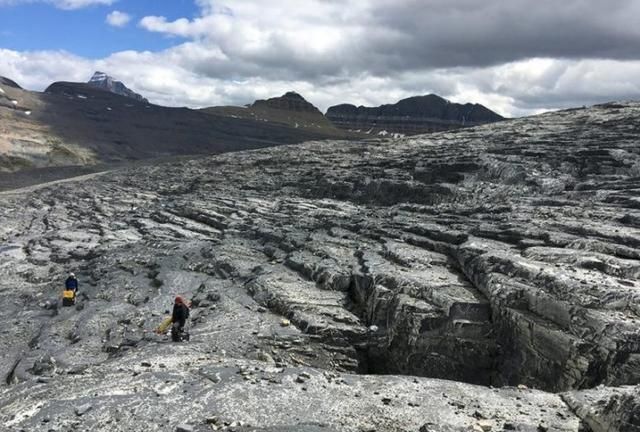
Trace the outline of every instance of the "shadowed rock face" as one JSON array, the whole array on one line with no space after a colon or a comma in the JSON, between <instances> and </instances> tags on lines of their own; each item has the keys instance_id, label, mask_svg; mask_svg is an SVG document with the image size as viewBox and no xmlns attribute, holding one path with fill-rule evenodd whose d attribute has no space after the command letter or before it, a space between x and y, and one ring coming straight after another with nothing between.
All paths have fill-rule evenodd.
<instances>
[{"instance_id":1,"label":"shadowed rock face","mask_svg":"<svg viewBox=\"0 0 640 432\"><path fill-rule=\"evenodd\" d=\"M392 141L307 143L118 171L0 197L0 299L2 331L0 335L0 418L10 430L88 429L103 430L173 430L186 421L194 431L242 422L241 430L326 430L433 431L490 430L636 431L640 376L640 149L640 104L629 103L562 112L459 131ZM194 300L190 343L176 344L152 333L178 292ZM60 288L67 270L74 270L81 280L79 309L57 307Z\"/></svg>"},{"instance_id":2,"label":"shadowed rock face","mask_svg":"<svg viewBox=\"0 0 640 432\"><path fill-rule=\"evenodd\" d=\"M504 120L501 116L480 104L462 104L452 103L447 100L431 93L425 96L418 96L404 99L394 104L372 107L356 106L348 104L337 105L329 108L326 115L335 125L341 128L383 135L392 134L399 134L414 135L422 133L442 131L468 126L475 126Z\"/></svg>"},{"instance_id":3,"label":"shadowed rock face","mask_svg":"<svg viewBox=\"0 0 640 432\"><path fill-rule=\"evenodd\" d=\"M110 92L87 83L73 83L57 82L48 87L45 93L26 91L4 80L0 85L0 183L4 183L2 173L30 170L38 170L33 175L46 177L51 168L121 163L180 155L214 154L222 152L296 143L317 139L344 138L347 134L331 125L320 113L309 120L309 128L297 127L295 122L287 122L267 116L248 118L218 115L200 110L162 107ZM329 125L321 128L317 118Z\"/></svg>"}]
</instances>

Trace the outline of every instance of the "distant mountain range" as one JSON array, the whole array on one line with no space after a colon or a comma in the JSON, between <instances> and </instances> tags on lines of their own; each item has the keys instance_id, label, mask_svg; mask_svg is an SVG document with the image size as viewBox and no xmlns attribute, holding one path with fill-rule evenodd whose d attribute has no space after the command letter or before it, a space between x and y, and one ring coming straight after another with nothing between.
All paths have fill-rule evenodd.
<instances>
[{"instance_id":1,"label":"distant mountain range","mask_svg":"<svg viewBox=\"0 0 640 432\"><path fill-rule=\"evenodd\" d=\"M97 71L87 83L55 82L42 93L24 90L12 79L0 77L0 173L55 167L88 166L179 155L206 154L297 143L311 140L332 139L352 139L391 133L415 134L499 121L502 117L481 105L451 103L435 95L409 98L392 105L370 108L341 105L330 108L326 116L298 93L289 92L279 97L256 101L245 107L216 107L197 109L163 107L149 103L145 98L105 73Z\"/></svg>"},{"instance_id":2,"label":"distant mountain range","mask_svg":"<svg viewBox=\"0 0 640 432\"><path fill-rule=\"evenodd\" d=\"M368 107L345 104L330 107L325 116L339 128L376 134L395 133L410 135L453 129L469 126L474 126L503 120L503 117L480 104L463 104L453 103L437 95L432 94L424 96L418 96L404 99L394 104L375 107Z\"/></svg>"},{"instance_id":3,"label":"distant mountain range","mask_svg":"<svg viewBox=\"0 0 640 432\"><path fill-rule=\"evenodd\" d=\"M294 104L287 110L284 102L276 108L257 105L255 110L235 108L244 112L253 112L255 116L230 114L224 110L197 110L185 108L170 108L151 104L131 91L127 92L112 79L94 74L95 79L88 83L58 82L52 84L43 93L24 90L13 81L6 78L0 79L0 172L49 169L53 167L89 166L182 155L208 154L258 148L333 138L345 139L354 136L332 126L319 111L312 115L311 110L297 112ZM313 123L327 122L317 128ZM302 99L298 106L309 104Z\"/></svg>"}]
</instances>

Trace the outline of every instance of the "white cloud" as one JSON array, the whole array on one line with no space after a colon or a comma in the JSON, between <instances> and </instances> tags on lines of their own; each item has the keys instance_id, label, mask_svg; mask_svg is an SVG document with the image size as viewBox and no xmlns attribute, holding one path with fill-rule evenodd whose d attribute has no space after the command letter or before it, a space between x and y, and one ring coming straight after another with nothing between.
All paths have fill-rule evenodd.
<instances>
[{"instance_id":1,"label":"white cloud","mask_svg":"<svg viewBox=\"0 0 640 432\"><path fill-rule=\"evenodd\" d=\"M73 10L98 5L113 5L117 0L0 0L0 6L7 6L16 5L24 3L35 3L39 2L44 3L49 3L60 9Z\"/></svg>"},{"instance_id":2,"label":"white cloud","mask_svg":"<svg viewBox=\"0 0 640 432\"><path fill-rule=\"evenodd\" d=\"M127 25L131 21L132 17L128 14L120 11L115 10L108 14L106 18L106 22L110 25L116 27L123 27Z\"/></svg>"},{"instance_id":3,"label":"white cloud","mask_svg":"<svg viewBox=\"0 0 640 432\"><path fill-rule=\"evenodd\" d=\"M10 77L26 88L42 90L55 80L87 81L95 70L108 72L155 103L164 105L200 107L216 105L242 105L258 99L279 95L289 90L295 90L323 110L337 103L380 105L418 94L436 93L457 102L480 102L506 116L517 116L537 113L541 111L621 99L640 98L640 61L531 59L481 68L443 68L402 73L392 77L378 77L365 73L342 80L320 82L272 78L263 78L258 75L237 80L220 77L210 77L194 71L191 63L207 56L224 64L226 57L219 51L203 51L201 45L189 43L158 53L129 51L117 53L103 59L90 60L64 52L52 51L23 53L0 48L0 75Z\"/></svg>"},{"instance_id":4,"label":"white cloud","mask_svg":"<svg viewBox=\"0 0 640 432\"><path fill-rule=\"evenodd\" d=\"M51 82L60 80L69 81L85 81L89 79L92 72L92 65L90 61L63 51L19 52L0 48L0 75L8 77L16 77L20 85L27 89L44 90Z\"/></svg>"},{"instance_id":5,"label":"white cloud","mask_svg":"<svg viewBox=\"0 0 640 432\"><path fill-rule=\"evenodd\" d=\"M308 75L336 74L342 72L353 74L365 70L379 75L402 71L461 66L489 66L535 57L568 58L612 58L621 59L640 58L640 2L633 0L617 0L614 4L590 2L582 0L509 0L455 0L282 0L265 6L264 0L195 0L201 8L201 16L171 20L161 16L144 16L139 25L149 31L192 39L209 46L217 46L236 61L267 65L271 62L287 63L289 70Z\"/></svg>"},{"instance_id":6,"label":"white cloud","mask_svg":"<svg viewBox=\"0 0 640 432\"><path fill-rule=\"evenodd\" d=\"M640 98L640 1L618 0L615 4L567 0L560 2L553 0L455 0L283 0L265 5L264 0L195 0L200 9L199 16L172 20L159 16L142 17L138 25L151 32L180 38L172 48L157 52L120 52L99 60L89 60L63 52L18 52L0 49L0 73L15 79L28 88L42 89L55 79L86 81L95 69L108 72L157 104L194 106L242 104L295 89L323 110L337 103L377 105L420 94L435 93L458 102L480 102L508 117L617 99Z\"/></svg>"}]
</instances>

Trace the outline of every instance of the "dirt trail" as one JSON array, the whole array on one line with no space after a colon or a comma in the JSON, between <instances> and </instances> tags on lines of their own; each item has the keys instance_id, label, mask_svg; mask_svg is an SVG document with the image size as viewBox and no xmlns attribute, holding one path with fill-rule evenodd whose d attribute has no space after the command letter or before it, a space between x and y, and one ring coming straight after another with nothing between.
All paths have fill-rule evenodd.
<instances>
[{"instance_id":1,"label":"dirt trail","mask_svg":"<svg viewBox=\"0 0 640 432\"><path fill-rule=\"evenodd\" d=\"M92 179L98 176L111 172L111 170L106 170L84 175L76 176L52 181L29 186L15 189L11 189L3 191L0 191L0 196L13 195L25 193L30 192L50 186L58 184Z\"/></svg>"}]
</instances>

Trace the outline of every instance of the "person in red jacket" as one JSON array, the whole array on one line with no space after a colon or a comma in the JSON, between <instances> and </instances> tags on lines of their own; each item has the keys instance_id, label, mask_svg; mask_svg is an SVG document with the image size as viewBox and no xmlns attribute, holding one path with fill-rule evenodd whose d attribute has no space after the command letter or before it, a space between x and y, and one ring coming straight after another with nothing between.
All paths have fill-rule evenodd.
<instances>
[{"instance_id":1,"label":"person in red jacket","mask_svg":"<svg viewBox=\"0 0 640 432\"><path fill-rule=\"evenodd\" d=\"M174 303L172 315L172 330L171 334L173 342L179 342L185 340L189 340L189 336L184 329L185 325L190 313L190 306L182 296L176 296Z\"/></svg>"}]
</instances>

